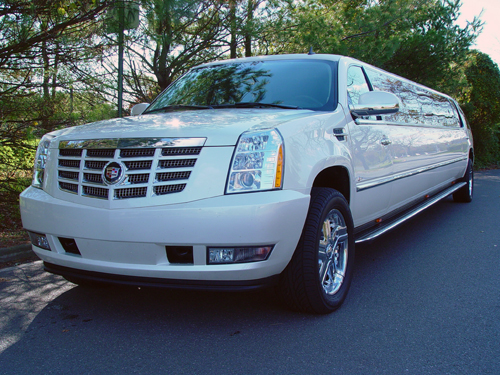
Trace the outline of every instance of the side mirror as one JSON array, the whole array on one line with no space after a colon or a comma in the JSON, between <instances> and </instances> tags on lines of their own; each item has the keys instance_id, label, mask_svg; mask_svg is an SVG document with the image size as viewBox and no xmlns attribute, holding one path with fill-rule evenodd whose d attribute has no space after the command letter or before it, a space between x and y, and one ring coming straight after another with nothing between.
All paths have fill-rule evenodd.
<instances>
[{"instance_id":1,"label":"side mirror","mask_svg":"<svg viewBox=\"0 0 500 375\"><path fill-rule=\"evenodd\" d=\"M149 107L149 103L141 103L133 106L131 110L131 116L136 116L140 115Z\"/></svg>"},{"instance_id":2,"label":"side mirror","mask_svg":"<svg viewBox=\"0 0 500 375\"><path fill-rule=\"evenodd\" d=\"M353 117L370 116L374 116L392 114L399 112L400 103L399 98L395 95L391 93L379 91L371 91L363 94L359 97L358 105L352 105L350 111Z\"/></svg>"}]
</instances>

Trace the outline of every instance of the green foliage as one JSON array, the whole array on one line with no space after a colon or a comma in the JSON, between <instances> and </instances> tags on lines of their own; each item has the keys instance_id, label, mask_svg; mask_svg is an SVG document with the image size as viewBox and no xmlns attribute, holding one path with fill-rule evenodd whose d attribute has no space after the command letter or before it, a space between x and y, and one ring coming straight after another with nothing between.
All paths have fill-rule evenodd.
<instances>
[{"instance_id":1,"label":"green foliage","mask_svg":"<svg viewBox=\"0 0 500 375\"><path fill-rule=\"evenodd\" d=\"M29 172L32 168L34 157L34 148L37 140L32 140L28 145L32 147L20 147L0 146L0 229L11 228L17 227L19 220L19 211L17 207L17 196L30 184L31 176Z\"/></svg>"},{"instance_id":2,"label":"green foliage","mask_svg":"<svg viewBox=\"0 0 500 375\"><path fill-rule=\"evenodd\" d=\"M129 92L137 101L150 102L158 92L164 89L177 78L195 65L212 60L220 56L217 49L221 46L225 31L222 25L222 9L225 5L217 0L196 1L192 0L141 0L142 16L144 21L138 29L130 31L127 40L130 69L126 73L126 79L129 85ZM155 82L151 82L151 74L154 74Z\"/></svg>"},{"instance_id":3,"label":"green foliage","mask_svg":"<svg viewBox=\"0 0 500 375\"><path fill-rule=\"evenodd\" d=\"M454 24L459 13L460 5L458 0L353 0L347 1L325 0L305 0L290 4L286 25L281 32L276 33L276 42L290 52L305 53L311 45L316 53L329 53L345 55L357 58L415 81L442 90L449 91L447 86L455 75L453 64L458 64L463 61L481 26L480 22L476 19L463 29Z\"/></svg>"},{"instance_id":4,"label":"green foliage","mask_svg":"<svg viewBox=\"0 0 500 375\"><path fill-rule=\"evenodd\" d=\"M105 47L95 36L100 27L99 17L110 2L105 0L5 0L1 2L0 21L0 221L5 225L19 224L17 202L19 193L30 184L32 167L37 140L48 131L76 124L105 115L110 109L100 103L104 101L95 92L91 95L83 94L95 85L95 67L89 68L89 63L102 54Z\"/></svg>"},{"instance_id":5,"label":"green foliage","mask_svg":"<svg viewBox=\"0 0 500 375\"><path fill-rule=\"evenodd\" d=\"M463 109L469 121L474 137L476 160L480 166L488 166L492 164L500 165L500 71L497 65L492 61L488 55L480 52L474 51L470 55L464 67L464 72L467 84L463 90L461 100Z\"/></svg>"}]
</instances>

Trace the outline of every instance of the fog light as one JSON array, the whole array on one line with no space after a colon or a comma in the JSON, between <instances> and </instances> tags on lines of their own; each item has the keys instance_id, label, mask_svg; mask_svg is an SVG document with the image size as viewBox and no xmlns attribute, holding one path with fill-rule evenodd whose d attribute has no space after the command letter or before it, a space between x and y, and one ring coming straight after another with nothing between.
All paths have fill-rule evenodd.
<instances>
[{"instance_id":1,"label":"fog light","mask_svg":"<svg viewBox=\"0 0 500 375\"><path fill-rule=\"evenodd\" d=\"M262 246L260 247L252 247L212 248L208 248L208 264L217 264L240 263L262 261L267 259L274 246Z\"/></svg>"},{"instance_id":2,"label":"fog light","mask_svg":"<svg viewBox=\"0 0 500 375\"><path fill-rule=\"evenodd\" d=\"M43 249L49 250L50 251L51 249L47 238L45 235L32 232L28 232L30 237L31 242L33 245Z\"/></svg>"}]
</instances>

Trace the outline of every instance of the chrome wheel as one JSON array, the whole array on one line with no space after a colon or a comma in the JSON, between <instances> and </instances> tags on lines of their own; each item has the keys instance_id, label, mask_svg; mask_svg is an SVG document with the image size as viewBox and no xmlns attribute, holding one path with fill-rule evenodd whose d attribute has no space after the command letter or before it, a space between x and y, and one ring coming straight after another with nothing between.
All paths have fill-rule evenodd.
<instances>
[{"instance_id":1,"label":"chrome wheel","mask_svg":"<svg viewBox=\"0 0 500 375\"><path fill-rule=\"evenodd\" d=\"M473 195L473 170L471 166L469 169L468 183L469 195L471 198Z\"/></svg>"},{"instance_id":2,"label":"chrome wheel","mask_svg":"<svg viewBox=\"0 0 500 375\"><path fill-rule=\"evenodd\" d=\"M341 287L345 278L348 260L348 236L347 227L344 218L339 210L333 208L327 215L322 225L318 251L318 260L319 280L324 292L328 295L334 295Z\"/></svg>"}]
</instances>

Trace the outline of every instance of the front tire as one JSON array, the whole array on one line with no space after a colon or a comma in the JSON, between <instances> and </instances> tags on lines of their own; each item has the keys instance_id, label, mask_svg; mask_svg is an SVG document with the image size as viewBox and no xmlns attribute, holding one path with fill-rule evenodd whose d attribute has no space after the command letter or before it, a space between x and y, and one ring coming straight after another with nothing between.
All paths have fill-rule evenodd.
<instances>
[{"instance_id":1,"label":"front tire","mask_svg":"<svg viewBox=\"0 0 500 375\"><path fill-rule=\"evenodd\" d=\"M353 222L348 203L341 193L333 189L327 188L313 188L311 194L311 201L307 217L301 237L291 261L281 275L279 291L288 305L295 310L306 312L324 314L332 312L339 308L345 299L351 283L354 261L354 247Z\"/></svg>"}]
</instances>

